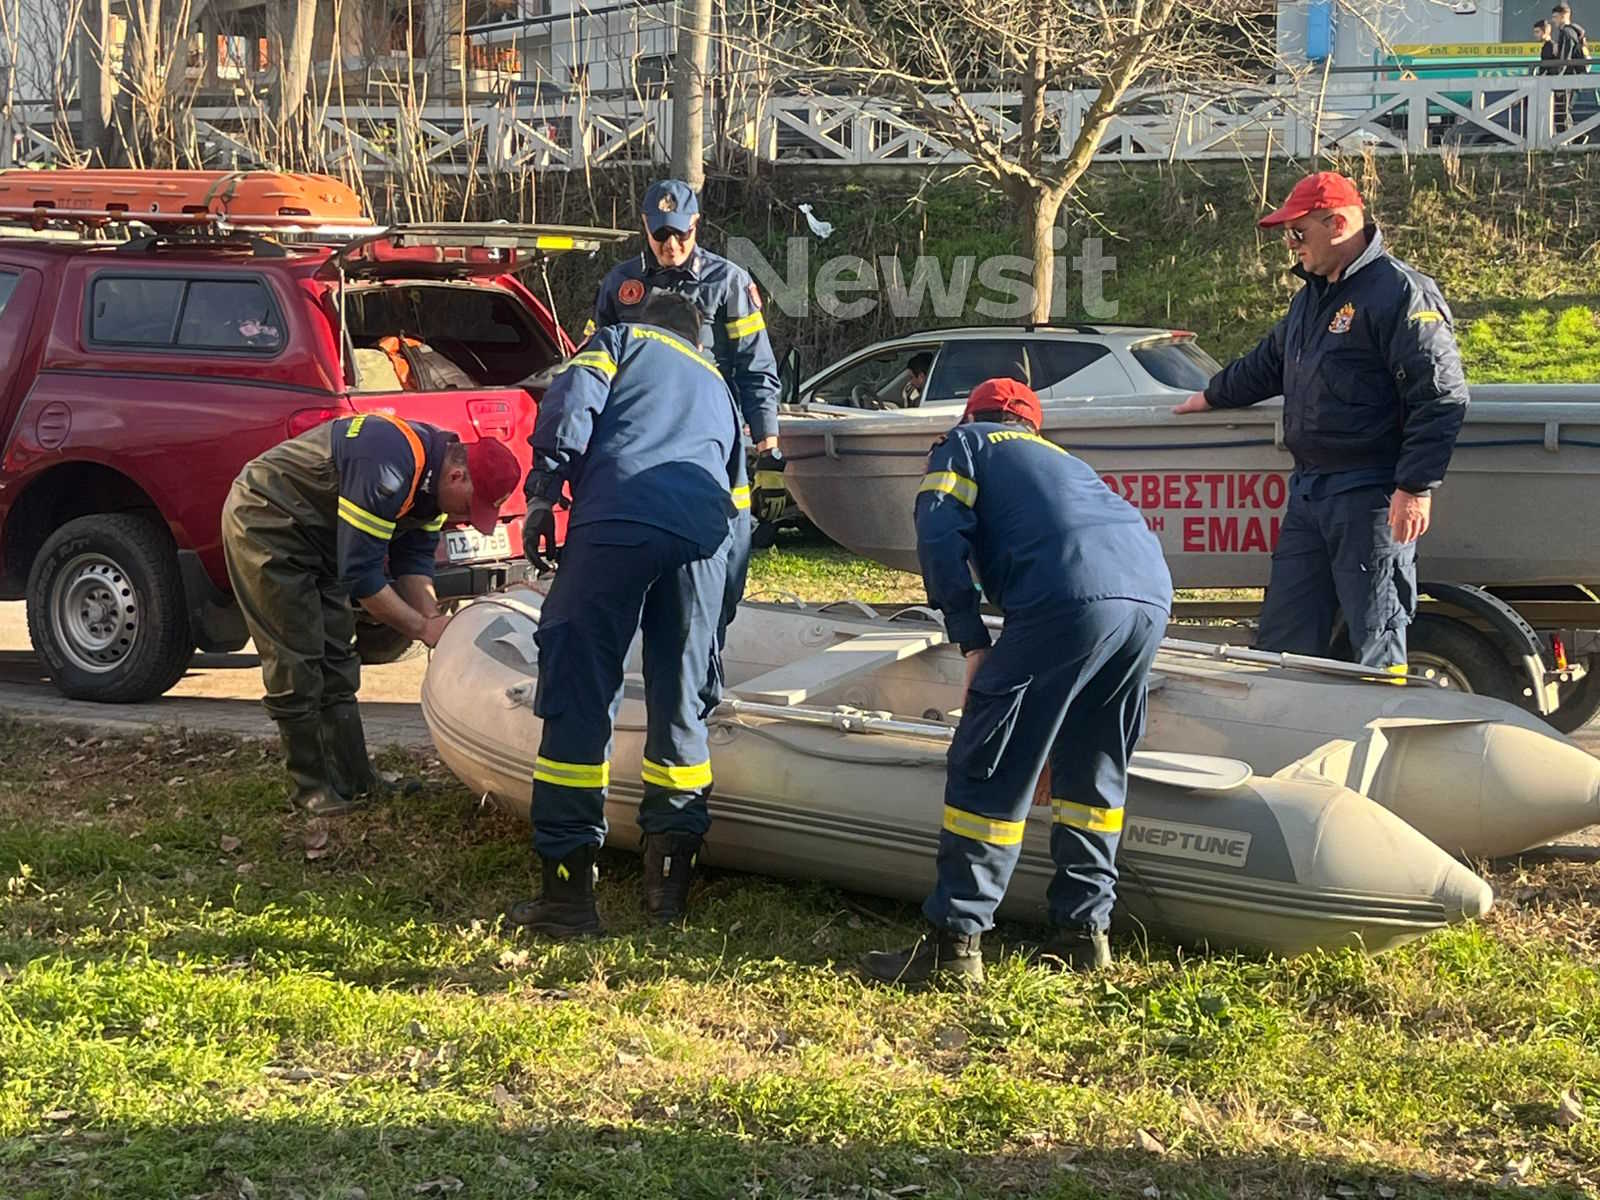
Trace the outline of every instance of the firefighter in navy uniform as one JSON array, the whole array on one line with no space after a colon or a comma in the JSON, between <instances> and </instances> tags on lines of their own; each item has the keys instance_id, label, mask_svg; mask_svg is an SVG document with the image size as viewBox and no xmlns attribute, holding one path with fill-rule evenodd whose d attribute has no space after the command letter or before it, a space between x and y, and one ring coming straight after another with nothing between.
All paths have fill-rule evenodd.
<instances>
[{"instance_id":1,"label":"firefighter in navy uniform","mask_svg":"<svg viewBox=\"0 0 1600 1200\"><path fill-rule=\"evenodd\" d=\"M745 269L698 245L699 200L692 188L677 179L654 183L643 197L641 218L646 243L640 254L616 265L602 281L586 336L599 327L639 319L647 296L662 290L692 299L702 318L697 344L711 355L735 398L756 455L755 519L777 519L785 504L778 444L778 370L766 327L759 290ZM728 578L718 635L718 645L742 598L748 567L752 512L744 512L736 524L730 548Z\"/></svg>"},{"instance_id":2,"label":"firefighter in navy uniform","mask_svg":"<svg viewBox=\"0 0 1600 1200\"><path fill-rule=\"evenodd\" d=\"M625 656L635 632L642 632L647 725L638 823L644 836L645 904L653 919L668 923L684 915L696 857L711 820L705 801L712 784L704 693L709 664L714 664L731 524L748 506L738 412L715 362L695 345L701 315L689 299L664 292L649 297L636 322L608 326L594 334L545 393L531 440L535 461L526 483L525 550L538 567L554 544L554 509L567 482L573 498L567 534L536 637L539 662L534 709L544 722L532 787L532 835L543 878L542 896L511 907L509 921L561 939L600 931L594 895L596 851L603 842L613 723L622 694Z\"/></svg>"},{"instance_id":3,"label":"firefighter in navy uniform","mask_svg":"<svg viewBox=\"0 0 1600 1200\"><path fill-rule=\"evenodd\" d=\"M275 446L246 465L232 486L221 517L228 576L261 660L267 710L278 725L297 805L313 816L343 814L376 788L356 699L360 681L352 597L374 618L431 647L449 619L438 612L433 588L434 558L440 531L445 521L469 521L486 535L494 531L501 505L514 489L521 472L510 449L490 439L463 445L454 433L374 412L337 419Z\"/></svg>"},{"instance_id":4,"label":"firefighter in navy uniform","mask_svg":"<svg viewBox=\"0 0 1600 1200\"><path fill-rule=\"evenodd\" d=\"M982 980L981 933L990 928L1019 856L1026 816L1046 767L1053 815L1051 853L1057 870L1047 892L1052 932L1043 949L1047 958L1074 970L1095 969L1111 961L1107 935L1118 875L1114 860L1122 824L1129 758L1144 728L1148 674L1169 617L1173 589L1159 543L1137 510L1109 490L1093 469L1038 434L1041 415L1037 395L1015 379L992 379L972 389L962 422L933 448L915 505L919 557L927 592L967 659L967 693L948 756L936 886L922 908L931 928L911 948L867 955L862 972L874 981L922 984L939 975L967 981ZM984 596L1004 612L1004 631L993 645L979 608Z\"/></svg>"},{"instance_id":5,"label":"firefighter in navy uniform","mask_svg":"<svg viewBox=\"0 0 1600 1200\"><path fill-rule=\"evenodd\" d=\"M1365 218L1361 197L1352 181L1331 171L1302 178L1283 206L1259 221L1261 227L1281 227L1299 259L1294 272L1305 281L1286 315L1257 347L1225 368L1173 411L1183 413L1248 406L1282 393L1284 441L1295 462L1255 641L1260 650L1328 655L1337 610L1342 611L1356 662L1388 673L1405 674L1408 625L1416 613L1416 545L1431 521L1431 492L1443 482L1469 400L1449 309L1433 280L1386 253L1379 229Z\"/></svg>"}]
</instances>

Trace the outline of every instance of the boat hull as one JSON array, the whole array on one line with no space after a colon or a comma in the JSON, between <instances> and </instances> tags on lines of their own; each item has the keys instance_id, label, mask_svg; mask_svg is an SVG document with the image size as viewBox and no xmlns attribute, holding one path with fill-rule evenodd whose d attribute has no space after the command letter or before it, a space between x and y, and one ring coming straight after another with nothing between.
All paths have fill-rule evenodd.
<instances>
[{"instance_id":1,"label":"boat hull","mask_svg":"<svg viewBox=\"0 0 1600 1200\"><path fill-rule=\"evenodd\" d=\"M1488 885L1394 815L1358 793L1322 778L1270 779L1252 775L1244 785L1202 792L1132 779L1120 863L1120 917L1197 944L1296 954L1318 947L1357 945L1376 952L1485 911L1493 899ZM705 862L915 901L931 888L942 816L944 747L919 738L860 733L738 714L720 716L712 726L713 822ZM476 603L455 617L433 655L423 686L423 712L442 759L465 784L523 820L528 817L540 722L531 710L537 594L527 593L528 604ZM629 685L617 721L607 805L608 844L636 851L644 711L636 681ZM1035 809L1028 818L1021 858L1000 915L1042 922L1050 874L1048 809Z\"/></svg>"},{"instance_id":2,"label":"boat hull","mask_svg":"<svg viewBox=\"0 0 1600 1200\"><path fill-rule=\"evenodd\" d=\"M1176 418L1167 403L1047 408L1043 433L1094 467L1112 489L1137 506L1161 541L1176 587L1263 587L1286 501L1291 459L1282 445L1281 400L1246 409ZM1439 493L1418 567L1427 580L1495 585L1600 581L1600 545L1588 525L1552 519L1552 515L1592 511L1600 479L1600 403L1541 403L1477 398L1498 390L1479 387L1453 454L1448 485ZM927 452L950 418L933 414L881 413L850 417L784 416L780 425L787 461L785 482L800 508L825 535L857 554L900 569L917 571L913 507Z\"/></svg>"}]
</instances>

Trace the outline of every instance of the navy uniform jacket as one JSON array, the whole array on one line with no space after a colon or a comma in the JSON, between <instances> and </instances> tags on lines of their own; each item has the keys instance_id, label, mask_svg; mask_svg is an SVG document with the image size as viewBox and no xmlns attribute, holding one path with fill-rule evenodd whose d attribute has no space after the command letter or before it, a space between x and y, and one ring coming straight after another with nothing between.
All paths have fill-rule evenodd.
<instances>
[{"instance_id":1,"label":"navy uniform jacket","mask_svg":"<svg viewBox=\"0 0 1600 1200\"><path fill-rule=\"evenodd\" d=\"M916 502L915 514L920 565L929 599L944 615L949 637L965 650L987 647L992 639L981 620L979 588L1008 617L1107 598L1132 599L1171 610L1172 584L1159 542L1137 510L1109 490L1093 469L1046 439L1018 425L978 422L957 427L933 447Z\"/></svg>"},{"instance_id":2,"label":"navy uniform jacket","mask_svg":"<svg viewBox=\"0 0 1600 1200\"><path fill-rule=\"evenodd\" d=\"M418 575L433 578L438 538L446 517L439 510L434 493L447 446L459 438L425 423L407 422L425 452L420 478L416 473L416 458L410 441L391 419L363 414L334 421L331 436L332 454L338 480L336 551L339 577L357 601L373 595L388 584L384 560L393 576ZM409 497L411 506L402 514Z\"/></svg>"},{"instance_id":3,"label":"navy uniform jacket","mask_svg":"<svg viewBox=\"0 0 1600 1200\"><path fill-rule=\"evenodd\" d=\"M662 268L647 250L616 265L602 281L586 336L596 328L639 319L645 297L653 290L670 291L691 298L702 314L701 347L711 352L737 403L754 441L778 434L777 402L779 387L777 367L766 328L758 289L746 270L718 255L698 247L683 268Z\"/></svg>"},{"instance_id":4,"label":"navy uniform jacket","mask_svg":"<svg viewBox=\"0 0 1600 1200\"><path fill-rule=\"evenodd\" d=\"M543 396L532 438L534 472L567 480L574 500L568 529L600 521L629 521L657 527L696 543L709 556L728 538L731 518L749 505L737 413L723 376L710 358L673 332L650 325L612 325L598 331L570 361Z\"/></svg>"},{"instance_id":5,"label":"navy uniform jacket","mask_svg":"<svg viewBox=\"0 0 1600 1200\"><path fill-rule=\"evenodd\" d=\"M1454 337L1452 315L1434 281L1386 253L1378 229L1367 226L1368 247L1335 283L1294 268L1308 284L1293 298L1288 313L1257 347L1219 372L1204 389L1208 402L1217 409L1244 407L1282 393L1284 397L1284 436L1298 473L1309 476L1347 475L1352 483L1392 485L1419 494L1442 484L1470 396Z\"/></svg>"}]
</instances>

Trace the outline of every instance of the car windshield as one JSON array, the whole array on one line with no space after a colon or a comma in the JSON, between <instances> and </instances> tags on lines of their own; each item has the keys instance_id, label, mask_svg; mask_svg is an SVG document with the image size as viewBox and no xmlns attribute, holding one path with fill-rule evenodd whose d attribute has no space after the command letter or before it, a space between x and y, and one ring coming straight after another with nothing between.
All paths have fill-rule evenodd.
<instances>
[{"instance_id":1,"label":"car windshield","mask_svg":"<svg viewBox=\"0 0 1600 1200\"><path fill-rule=\"evenodd\" d=\"M1192 391L1204 389L1222 366L1192 340L1184 337L1139 344L1130 350L1134 358L1147 373L1158 382L1169 387Z\"/></svg>"}]
</instances>

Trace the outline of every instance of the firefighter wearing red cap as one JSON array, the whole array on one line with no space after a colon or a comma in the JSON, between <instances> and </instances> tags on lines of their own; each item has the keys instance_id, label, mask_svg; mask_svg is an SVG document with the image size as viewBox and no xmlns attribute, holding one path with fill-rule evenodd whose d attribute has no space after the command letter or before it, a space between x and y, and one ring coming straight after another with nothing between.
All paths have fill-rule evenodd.
<instances>
[{"instance_id":1,"label":"firefighter wearing red cap","mask_svg":"<svg viewBox=\"0 0 1600 1200\"><path fill-rule=\"evenodd\" d=\"M1106 488L1094 470L1039 434L1041 409L1036 394L1015 379L992 379L972 390L962 422L932 449L915 506L919 560L929 599L943 614L949 637L967 656L968 689L948 757L936 886L922 908L930 929L908 949L867 955L862 971L872 980L920 984L939 974L971 981L982 978L981 934L990 927L1019 856L1025 820L1043 770L1048 767L1055 875L1047 893L1053 932L1045 946L1046 960L1075 969L1095 969L1111 961L1107 934L1117 880L1115 855L1122 824L1128 762L1144 725L1148 673L1171 611L1172 585L1159 543L1137 510ZM979 609L985 598L1004 613L1004 630L993 644Z\"/></svg>"},{"instance_id":2,"label":"firefighter wearing red cap","mask_svg":"<svg viewBox=\"0 0 1600 1200\"><path fill-rule=\"evenodd\" d=\"M1397 675L1406 672L1406 629L1416 611L1416 543L1430 525L1432 492L1443 482L1469 399L1449 309L1434 281L1388 254L1353 182L1338 173L1320 172L1300 180L1283 206L1258 222L1264 228L1280 228L1299 261L1293 271L1305 281L1284 317L1256 348L1224 369L1173 411L1184 413L1242 407L1283 394L1284 440L1295 462L1256 640L1259 649L1317 655L1329 654L1336 614L1341 611L1356 661Z\"/></svg>"},{"instance_id":3,"label":"firefighter wearing red cap","mask_svg":"<svg viewBox=\"0 0 1600 1200\"><path fill-rule=\"evenodd\" d=\"M449 619L439 613L433 588L434 559L440 531L446 521L468 521L486 536L495 530L501 505L519 483L520 469L509 448L491 439L463 445L453 433L378 412L331 421L270 449L246 465L232 486L223 511L222 532L230 581L259 655L265 687L264 705L279 727L286 764L295 785L292 801L311 815L342 814L377 787L356 702L359 680L352 598L377 620L432 647Z\"/></svg>"}]
</instances>

